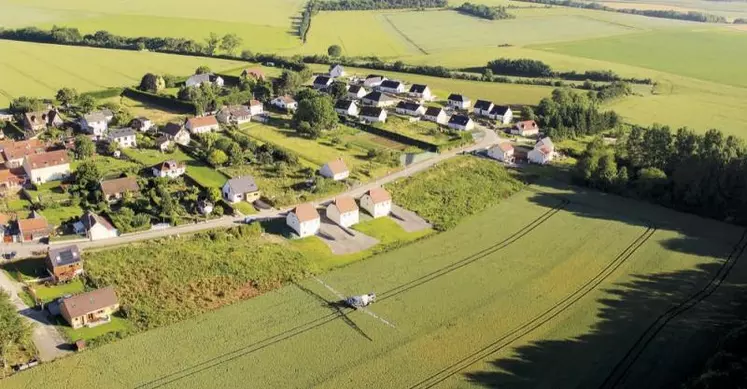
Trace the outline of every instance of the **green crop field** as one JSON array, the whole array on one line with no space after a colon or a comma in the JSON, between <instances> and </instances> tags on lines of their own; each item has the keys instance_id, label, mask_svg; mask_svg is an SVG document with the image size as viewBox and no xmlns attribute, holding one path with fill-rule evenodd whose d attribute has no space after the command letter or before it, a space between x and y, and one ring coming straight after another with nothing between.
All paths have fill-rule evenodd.
<instances>
[{"instance_id":1,"label":"green crop field","mask_svg":"<svg viewBox=\"0 0 747 389\"><path fill-rule=\"evenodd\" d=\"M741 234L741 229L605 195L541 188L526 190L438 236L322 275L322 280L345 294L376 291L380 297L370 310L394 325L395 329L364 313L329 306L337 298L313 279L165 328L158 329L15 375L2 383L5 389L22 388L45 382L45 387L172 388L245 387L249 376L257 387L470 387L598 387L647 327L662 313L706 285L717 272ZM632 387L660 387L698 361L697 351L713 341L711 314L722 310L746 275L747 266L738 261L724 284L701 305L670 322L663 337L656 339L634 365L625 383Z\"/></svg>"},{"instance_id":2,"label":"green crop field","mask_svg":"<svg viewBox=\"0 0 747 389\"><path fill-rule=\"evenodd\" d=\"M109 87L125 86L139 83L143 74L150 72L183 75L189 74L200 65L207 65L215 70L230 69L242 66L243 62L152 53L64 46L8 41L0 41L0 106L7 106L11 98L22 95L52 98L60 87L72 87L82 91L100 90Z\"/></svg>"}]
</instances>

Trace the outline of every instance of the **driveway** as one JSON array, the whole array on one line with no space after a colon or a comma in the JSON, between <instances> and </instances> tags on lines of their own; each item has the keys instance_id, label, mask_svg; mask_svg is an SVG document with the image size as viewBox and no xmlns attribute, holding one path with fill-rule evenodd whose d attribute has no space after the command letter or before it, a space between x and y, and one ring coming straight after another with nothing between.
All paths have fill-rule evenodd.
<instances>
[{"instance_id":1,"label":"driveway","mask_svg":"<svg viewBox=\"0 0 747 389\"><path fill-rule=\"evenodd\" d=\"M322 216L320 229L317 235L331 250L333 254L338 255L354 253L365 250L377 244L378 240L349 228L343 228L336 224L326 217Z\"/></svg>"},{"instance_id":2,"label":"driveway","mask_svg":"<svg viewBox=\"0 0 747 389\"><path fill-rule=\"evenodd\" d=\"M409 232L414 232L433 227L432 225L415 213L399 206L393 203L392 206L390 217L406 231Z\"/></svg>"},{"instance_id":3,"label":"driveway","mask_svg":"<svg viewBox=\"0 0 747 389\"><path fill-rule=\"evenodd\" d=\"M17 296L22 290L20 285L9 278L5 272L0 271L0 287L10 294L12 303L16 306L18 312L27 319L33 327L32 339L38 351L38 356L41 361L50 361L71 352L67 350L67 342L47 318L45 312L30 308Z\"/></svg>"}]
</instances>

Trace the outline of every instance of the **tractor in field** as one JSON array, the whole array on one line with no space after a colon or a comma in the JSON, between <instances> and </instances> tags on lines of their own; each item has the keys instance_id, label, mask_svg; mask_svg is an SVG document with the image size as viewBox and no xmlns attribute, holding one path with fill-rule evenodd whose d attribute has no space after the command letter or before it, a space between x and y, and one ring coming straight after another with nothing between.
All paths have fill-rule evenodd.
<instances>
[{"instance_id":1,"label":"tractor in field","mask_svg":"<svg viewBox=\"0 0 747 389\"><path fill-rule=\"evenodd\" d=\"M376 294L372 292L367 294L355 296L348 297L344 300L345 304L346 304L352 308L356 309L365 307L375 302L376 298Z\"/></svg>"}]
</instances>

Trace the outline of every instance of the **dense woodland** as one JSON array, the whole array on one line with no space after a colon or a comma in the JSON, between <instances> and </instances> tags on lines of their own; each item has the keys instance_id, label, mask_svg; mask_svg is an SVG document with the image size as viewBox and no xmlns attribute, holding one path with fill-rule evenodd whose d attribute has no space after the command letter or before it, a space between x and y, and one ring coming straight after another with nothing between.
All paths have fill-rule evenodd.
<instances>
[{"instance_id":1,"label":"dense woodland","mask_svg":"<svg viewBox=\"0 0 747 389\"><path fill-rule=\"evenodd\" d=\"M726 17L701 12L693 11L683 12L672 10L644 10L628 8L620 9L606 6L599 3L591 2L583 2L571 0L517 0L525 2L549 5L562 6L577 8L589 9L630 14L652 17L691 21L709 23L727 23Z\"/></svg>"},{"instance_id":2,"label":"dense woodland","mask_svg":"<svg viewBox=\"0 0 747 389\"><path fill-rule=\"evenodd\" d=\"M726 136L718 130L713 129L699 135L686 127L673 131L668 127L656 125L649 128L635 126L620 136L614 146L606 145L600 138L591 143L578 161L576 169L578 179L585 185L606 191L632 196L686 212L742 225L747 224L747 148L742 140L733 136Z\"/></svg>"},{"instance_id":3,"label":"dense woodland","mask_svg":"<svg viewBox=\"0 0 747 389\"><path fill-rule=\"evenodd\" d=\"M583 136L599 134L605 131L616 128L622 123L622 119L613 111L601 111L598 106L598 101L591 96L582 94L564 88L554 90L551 97L542 99L538 105L535 112L524 116L535 116L541 129L550 137L557 140L570 139ZM526 117L531 120L534 117Z\"/></svg>"},{"instance_id":4,"label":"dense woodland","mask_svg":"<svg viewBox=\"0 0 747 389\"><path fill-rule=\"evenodd\" d=\"M429 8L440 8L448 6L448 0L328 0L326 1L320 1L316 4L319 10L333 11L350 10L365 10L388 9L405 9L412 8L416 9Z\"/></svg>"},{"instance_id":5,"label":"dense woodland","mask_svg":"<svg viewBox=\"0 0 747 389\"><path fill-rule=\"evenodd\" d=\"M466 2L454 9L460 12L482 18L490 20L513 19L516 17L507 12L505 7L501 6L495 7L491 7L480 4L474 4Z\"/></svg>"},{"instance_id":6,"label":"dense woodland","mask_svg":"<svg viewBox=\"0 0 747 389\"><path fill-rule=\"evenodd\" d=\"M574 71L564 72L555 71L547 64L539 60L527 59L521 59L498 58L487 63L486 68L495 73L504 75L530 77L559 78L569 80L582 81L586 80L604 82L623 81L632 83L649 84L653 83L651 79L623 78L617 74L610 70L588 70L582 73Z\"/></svg>"}]
</instances>

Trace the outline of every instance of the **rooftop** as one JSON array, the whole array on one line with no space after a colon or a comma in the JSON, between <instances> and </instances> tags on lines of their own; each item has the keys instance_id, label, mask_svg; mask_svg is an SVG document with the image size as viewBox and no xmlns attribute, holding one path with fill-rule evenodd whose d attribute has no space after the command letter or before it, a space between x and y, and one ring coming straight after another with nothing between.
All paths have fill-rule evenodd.
<instances>
[{"instance_id":1,"label":"rooftop","mask_svg":"<svg viewBox=\"0 0 747 389\"><path fill-rule=\"evenodd\" d=\"M83 293L62 300L62 306L73 318L82 316L118 304L118 300L113 287L107 287Z\"/></svg>"}]
</instances>

